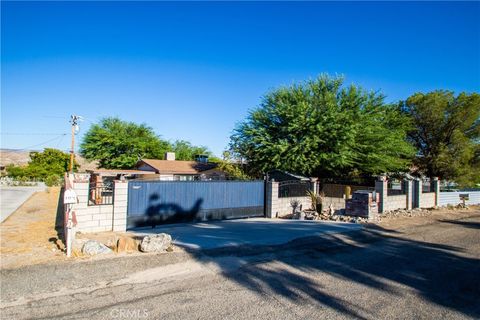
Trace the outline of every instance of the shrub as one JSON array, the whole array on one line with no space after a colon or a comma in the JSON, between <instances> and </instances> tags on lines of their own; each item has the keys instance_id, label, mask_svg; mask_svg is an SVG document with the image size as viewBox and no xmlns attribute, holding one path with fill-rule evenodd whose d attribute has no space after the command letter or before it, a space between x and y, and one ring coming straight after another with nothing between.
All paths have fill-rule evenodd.
<instances>
[{"instance_id":1,"label":"shrub","mask_svg":"<svg viewBox=\"0 0 480 320\"><path fill-rule=\"evenodd\" d=\"M45 178L44 181L46 185L46 186L50 187L55 186L60 186L62 181L60 176L54 175L50 175Z\"/></svg>"}]
</instances>

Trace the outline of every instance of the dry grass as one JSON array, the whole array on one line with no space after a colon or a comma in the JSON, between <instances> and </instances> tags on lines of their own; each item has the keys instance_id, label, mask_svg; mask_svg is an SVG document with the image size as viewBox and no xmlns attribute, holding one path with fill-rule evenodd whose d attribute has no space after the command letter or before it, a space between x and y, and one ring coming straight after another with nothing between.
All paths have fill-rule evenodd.
<instances>
[{"instance_id":1,"label":"dry grass","mask_svg":"<svg viewBox=\"0 0 480 320\"><path fill-rule=\"evenodd\" d=\"M57 213L57 207L60 194L60 188L51 188L49 192L37 192L28 200L14 213L0 225L0 268L10 268L65 259L64 253L58 247L62 245L58 240L58 235L55 229L55 224Z\"/></svg>"},{"instance_id":2,"label":"dry grass","mask_svg":"<svg viewBox=\"0 0 480 320\"><path fill-rule=\"evenodd\" d=\"M67 258L63 250L64 246L57 233L55 225L57 217L58 202L60 195L60 188L55 187L45 192L37 192L29 199L15 212L0 225L0 268L5 269L17 268L22 266L52 262L85 261L95 259L107 259L134 254L144 254L137 251L129 253L124 252L113 255L83 256L80 251L81 248L73 248L72 258ZM78 233L76 237L80 243L89 239L96 240L110 246L114 249L120 237L137 239L134 234L118 232L101 232L97 233Z\"/></svg>"}]
</instances>

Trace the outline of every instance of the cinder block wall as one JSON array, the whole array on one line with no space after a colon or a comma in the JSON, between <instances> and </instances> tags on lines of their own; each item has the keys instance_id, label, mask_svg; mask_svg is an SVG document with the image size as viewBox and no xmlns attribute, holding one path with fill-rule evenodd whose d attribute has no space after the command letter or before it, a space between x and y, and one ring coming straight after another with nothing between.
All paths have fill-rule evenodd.
<instances>
[{"instance_id":1,"label":"cinder block wall","mask_svg":"<svg viewBox=\"0 0 480 320\"><path fill-rule=\"evenodd\" d=\"M422 179L417 179L413 181L405 181L406 194L402 195L388 196L387 181L386 177L380 177L376 182L376 192L380 195L379 209L379 213L400 209L410 209L415 208L415 206L422 208L429 208L437 206L439 202L439 182L438 178L432 178L434 192L422 193ZM415 184L414 193L412 190L413 183Z\"/></svg>"},{"instance_id":2,"label":"cinder block wall","mask_svg":"<svg viewBox=\"0 0 480 320\"><path fill-rule=\"evenodd\" d=\"M436 205L435 202L436 193L434 192L431 192L427 193L422 193L420 199L420 203L419 207L422 208L430 208L435 206Z\"/></svg>"},{"instance_id":3,"label":"cinder block wall","mask_svg":"<svg viewBox=\"0 0 480 320\"><path fill-rule=\"evenodd\" d=\"M329 207L330 205L331 204L335 210L340 210L345 209L345 200L342 196L342 198L336 197L324 197L323 202L323 209L325 209Z\"/></svg>"},{"instance_id":4,"label":"cinder block wall","mask_svg":"<svg viewBox=\"0 0 480 320\"><path fill-rule=\"evenodd\" d=\"M128 181L115 181L114 197L113 214L113 231L118 231L122 232L126 231L127 221L127 216L128 194Z\"/></svg>"},{"instance_id":5,"label":"cinder block wall","mask_svg":"<svg viewBox=\"0 0 480 320\"><path fill-rule=\"evenodd\" d=\"M301 197L288 197L282 198L278 197L279 191L279 183L275 181L269 181L266 186L267 187L266 194L266 218L272 218L281 217L293 213L293 208L291 204L292 200L297 200L302 207L302 211L303 210L311 208L311 201L309 196ZM312 186L313 190L316 190L316 179L312 179Z\"/></svg>"},{"instance_id":6,"label":"cinder block wall","mask_svg":"<svg viewBox=\"0 0 480 320\"><path fill-rule=\"evenodd\" d=\"M297 200L301 206L303 210L311 208L311 202L309 197L287 197L283 198L278 198L277 202L277 206L278 216L284 216L293 213L293 208L291 204L292 200Z\"/></svg>"},{"instance_id":7,"label":"cinder block wall","mask_svg":"<svg viewBox=\"0 0 480 320\"><path fill-rule=\"evenodd\" d=\"M393 196L387 196L384 205L384 210L387 211L395 210L400 209L406 209L407 207L407 196L405 195L395 195Z\"/></svg>"},{"instance_id":8,"label":"cinder block wall","mask_svg":"<svg viewBox=\"0 0 480 320\"><path fill-rule=\"evenodd\" d=\"M126 222L128 182L124 181L115 181L114 196L113 198L114 204L110 205L88 205L89 191L89 183L83 174L81 177L73 180L73 189L77 195L79 202L73 205L73 211L77 219L76 231L88 233L91 232L114 231L126 231Z\"/></svg>"}]
</instances>

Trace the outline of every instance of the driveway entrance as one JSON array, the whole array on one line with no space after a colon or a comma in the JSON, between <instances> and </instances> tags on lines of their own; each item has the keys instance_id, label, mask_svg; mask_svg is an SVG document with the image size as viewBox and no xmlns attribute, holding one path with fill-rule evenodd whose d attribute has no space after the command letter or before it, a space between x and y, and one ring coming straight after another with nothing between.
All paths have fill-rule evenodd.
<instances>
[{"instance_id":1,"label":"driveway entrance","mask_svg":"<svg viewBox=\"0 0 480 320\"><path fill-rule=\"evenodd\" d=\"M146 229L136 229L134 232L140 235L157 234L162 232L170 234L175 244L181 247L192 249L210 249L222 247L248 245L276 245L286 243L298 238L316 236L328 233L338 233L347 232L353 230L361 229L363 225L351 223L341 223L321 221L308 221L277 219L255 218L246 219L228 220L204 223L188 223L178 224Z\"/></svg>"}]
</instances>

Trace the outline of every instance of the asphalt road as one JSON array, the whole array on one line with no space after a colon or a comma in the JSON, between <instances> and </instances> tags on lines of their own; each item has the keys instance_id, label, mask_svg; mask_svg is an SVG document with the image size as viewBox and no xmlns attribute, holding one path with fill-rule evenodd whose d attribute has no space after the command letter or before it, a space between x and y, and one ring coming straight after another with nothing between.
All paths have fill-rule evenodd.
<instances>
[{"instance_id":1,"label":"asphalt road","mask_svg":"<svg viewBox=\"0 0 480 320\"><path fill-rule=\"evenodd\" d=\"M249 248L237 251L235 255L219 250L110 259L92 262L35 266L1 271L2 285L1 316L6 319L313 319L480 319L480 211L463 220L444 220L399 231L386 230L379 227L372 227L340 234L329 234L295 241L286 245Z\"/></svg>"},{"instance_id":2,"label":"asphalt road","mask_svg":"<svg viewBox=\"0 0 480 320\"><path fill-rule=\"evenodd\" d=\"M30 187L16 187L0 186L0 223L4 221L8 216L14 212L34 193L45 189L45 185L43 183L38 186Z\"/></svg>"},{"instance_id":3,"label":"asphalt road","mask_svg":"<svg viewBox=\"0 0 480 320\"><path fill-rule=\"evenodd\" d=\"M337 233L346 232L356 229L362 228L362 224L344 223L329 221L300 220L280 219L256 218L250 218L248 219L237 219L218 221L213 221L205 223L183 223L160 226L155 228L149 228L137 229L135 234L141 237L150 234L166 233L170 234L176 245L186 248L193 249L211 249L221 247L226 247L248 245L272 245L285 243L301 237L321 235L327 233Z\"/></svg>"}]
</instances>

